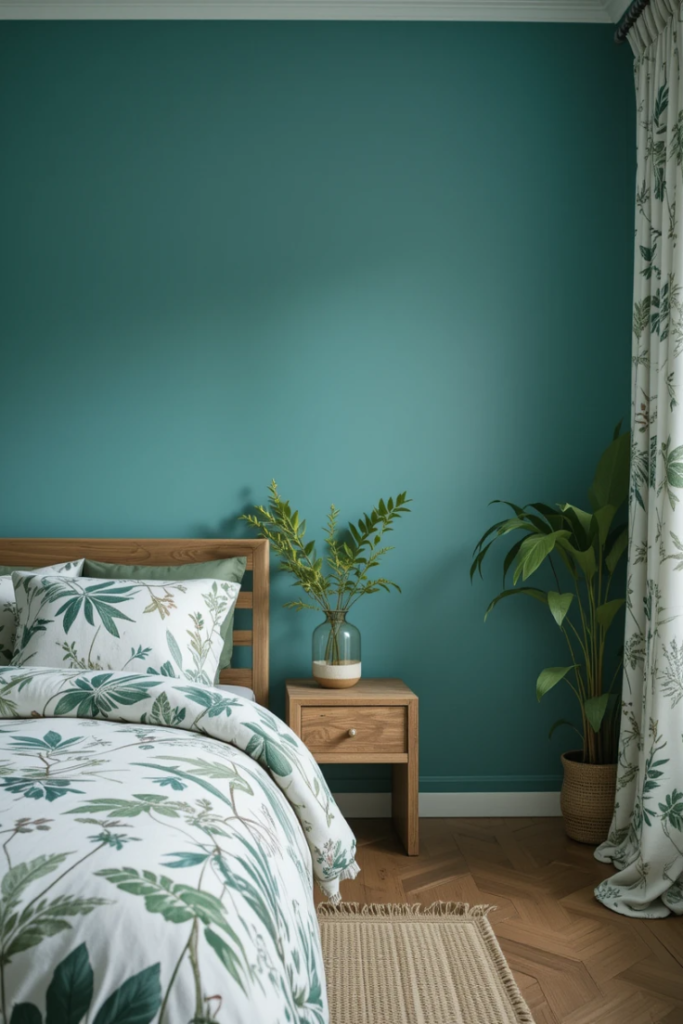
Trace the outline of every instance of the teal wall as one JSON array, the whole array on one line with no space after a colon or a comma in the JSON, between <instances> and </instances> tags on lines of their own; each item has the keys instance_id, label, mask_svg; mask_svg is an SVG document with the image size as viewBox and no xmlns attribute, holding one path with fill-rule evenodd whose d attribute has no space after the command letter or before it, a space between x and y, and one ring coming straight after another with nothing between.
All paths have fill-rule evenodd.
<instances>
[{"instance_id":1,"label":"teal wall","mask_svg":"<svg viewBox=\"0 0 683 1024\"><path fill-rule=\"evenodd\" d=\"M378 498L406 488L414 500L412 515L398 526L385 571L403 585L402 596L375 596L356 608L366 674L401 676L420 694L423 790L555 789L567 735L546 739L549 723L572 708L559 691L537 706L533 686L538 670L565 657L541 606L502 606L485 626L482 613L498 582L498 571L471 587L467 573L473 543L493 519L490 498L583 502L596 456L628 409L635 123L630 54L613 45L609 26L467 24L139 23L3 23L0 29L0 300L4 476L0 520L3 535L164 536L236 535L235 517L251 502L263 500L272 476L312 524L320 524L330 501L355 518ZM286 581L277 578L272 612L272 685L274 710L282 711L285 677L308 674L314 614L285 611ZM380 788L387 778L383 769L359 769L336 788Z\"/></svg>"}]
</instances>

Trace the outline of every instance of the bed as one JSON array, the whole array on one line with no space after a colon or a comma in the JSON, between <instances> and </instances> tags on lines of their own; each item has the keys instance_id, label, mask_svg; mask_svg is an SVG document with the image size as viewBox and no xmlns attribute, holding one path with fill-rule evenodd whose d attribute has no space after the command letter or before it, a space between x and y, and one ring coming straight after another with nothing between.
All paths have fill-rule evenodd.
<instances>
[{"instance_id":1,"label":"bed","mask_svg":"<svg viewBox=\"0 0 683 1024\"><path fill-rule=\"evenodd\" d=\"M247 573L236 600L238 614L251 617L251 629L234 628L234 646L252 648L251 666L224 668L216 685L203 685L171 635L173 659L158 666L139 644L126 670L73 662L41 664L49 631L68 618L104 636L95 595L110 595L101 616L111 616L106 641L134 620L129 587L45 576L14 575L18 623L14 663L0 667L0 1021L4 1024L142 1024L153 1021L168 1024L325 1024L328 1018L324 973L312 893L314 879L333 903L339 899L339 881L356 875L355 841L311 755L292 732L268 710L268 544L262 540L180 540L0 539L0 565L46 567L87 557L120 564L166 566L245 556ZM169 637L169 611L150 602L147 618ZM49 597L48 611L25 620L33 589Z\"/></svg>"}]
</instances>

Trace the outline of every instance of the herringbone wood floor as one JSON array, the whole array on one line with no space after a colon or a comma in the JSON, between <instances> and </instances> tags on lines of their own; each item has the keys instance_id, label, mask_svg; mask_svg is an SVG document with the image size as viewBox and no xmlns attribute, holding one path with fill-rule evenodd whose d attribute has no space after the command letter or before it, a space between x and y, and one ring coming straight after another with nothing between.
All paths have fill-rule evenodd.
<instances>
[{"instance_id":1,"label":"herringbone wood floor","mask_svg":"<svg viewBox=\"0 0 683 1024\"><path fill-rule=\"evenodd\" d=\"M366 903L461 901L496 905L489 918L512 970L538 1024L683 1024L683 921L679 917L656 921L632 920L607 910L592 897L595 883L613 873L611 868L594 861L591 848L566 839L560 818L512 819L420 819L421 854L412 858L405 856L388 820L358 820L350 822L358 838L361 875L342 886L344 900Z\"/></svg>"}]
</instances>

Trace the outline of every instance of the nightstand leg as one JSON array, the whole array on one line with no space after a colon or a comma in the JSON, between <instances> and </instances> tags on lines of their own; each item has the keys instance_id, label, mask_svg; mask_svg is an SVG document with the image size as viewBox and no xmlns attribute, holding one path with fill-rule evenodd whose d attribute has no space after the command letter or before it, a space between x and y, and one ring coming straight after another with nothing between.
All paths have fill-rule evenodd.
<instances>
[{"instance_id":1,"label":"nightstand leg","mask_svg":"<svg viewBox=\"0 0 683 1024\"><path fill-rule=\"evenodd\" d=\"M419 774L418 751L418 702L413 700L408 706L408 762L404 764L393 764L392 818L408 855L413 856L419 854Z\"/></svg>"}]
</instances>

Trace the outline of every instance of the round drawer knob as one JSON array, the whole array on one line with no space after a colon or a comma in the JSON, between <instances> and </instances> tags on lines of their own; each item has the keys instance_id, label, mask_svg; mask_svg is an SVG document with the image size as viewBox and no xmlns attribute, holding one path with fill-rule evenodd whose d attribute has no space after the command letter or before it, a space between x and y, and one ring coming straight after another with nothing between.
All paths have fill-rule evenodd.
<instances>
[{"instance_id":1,"label":"round drawer knob","mask_svg":"<svg viewBox=\"0 0 683 1024\"><path fill-rule=\"evenodd\" d=\"M351 728L348 732L348 736L352 738L356 736L356 730L355 728Z\"/></svg>"}]
</instances>

